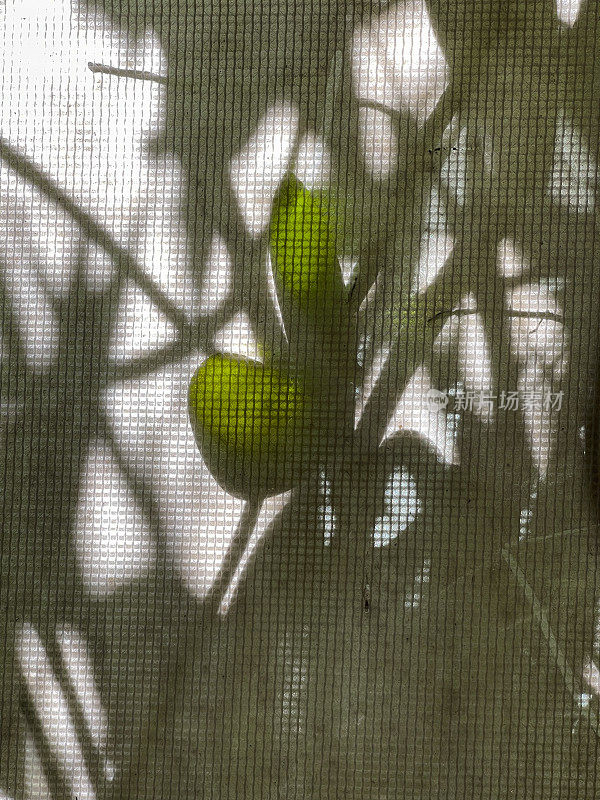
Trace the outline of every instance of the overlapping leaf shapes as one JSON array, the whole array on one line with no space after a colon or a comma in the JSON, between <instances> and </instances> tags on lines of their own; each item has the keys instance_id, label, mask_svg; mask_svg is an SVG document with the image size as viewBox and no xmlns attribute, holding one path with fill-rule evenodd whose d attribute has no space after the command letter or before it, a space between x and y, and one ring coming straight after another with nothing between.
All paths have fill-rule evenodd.
<instances>
[{"instance_id":1,"label":"overlapping leaf shapes","mask_svg":"<svg viewBox=\"0 0 600 800\"><path fill-rule=\"evenodd\" d=\"M288 176L275 197L270 227L270 245L274 282L289 345L287 359L276 360L267 353L265 364L224 354L213 355L199 367L190 385L189 400L190 418L198 446L215 477L226 490L238 496L262 498L291 488L306 468L319 462L329 433L343 420L337 400L348 395L340 386L349 386L347 335L350 327L347 294L336 254L334 228L324 199L307 190L294 176Z\"/></svg>"}]
</instances>

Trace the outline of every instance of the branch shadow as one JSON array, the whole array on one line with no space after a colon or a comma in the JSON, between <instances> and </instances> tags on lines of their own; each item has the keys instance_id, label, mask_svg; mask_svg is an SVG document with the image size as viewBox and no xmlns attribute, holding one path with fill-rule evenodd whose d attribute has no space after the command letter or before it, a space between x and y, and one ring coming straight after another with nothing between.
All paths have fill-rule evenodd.
<instances>
[{"instance_id":1,"label":"branch shadow","mask_svg":"<svg viewBox=\"0 0 600 800\"><path fill-rule=\"evenodd\" d=\"M368 5L345 12L332 3L309 4L291 15L287 3L256 5L246 14L228 8L216 15L213 4L95 3L130 35L152 27L160 38L168 60L166 128L159 146L179 158L186 182L185 211L194 275L200 285L212 234L221 234L234 260L234 291L220 316L192 323L97 224L6 143L0 143L0 157L62 207L118 265L118 276L101 295L92 295L78 279L60 308L59 361L41 376L29 372L10 309L2 316L9 332L8 386L24 404L3 433L7 481L0 506L5 528L1 558L10 567L9 615L32 621L41 631L67 620L84 632L92 651L118 750L138 766L148 723L168 731L183 714L204 756L202 761L192 741L180 746L168 741L162 784L156 776L157 761L146 757L147 775L126 766L118 797L195 796L204 781L220 795L254 796L257 764L264 770L264 785L317 797L321 787L349 798L367 796L348 774L350 758L383 727L377 711L340 691L341 670L349 664L376 666L370 646L388 653L379 696L393 695L389 680L403 657L389 642L399 615L389 586L381 594L391 610L380 615L381 627L364 633L364 563L350 582L330 579L336 568L323 543L301 544L302 525L315 509L316 497L306 494L281 519L265 562L256 562L233 614L218 624L170 571L151 488L126 465L97 404L108 382L145 374L205 344L231 311L245 309L258 334L285 353L271 307L264 272L265 240L248 234L227 167L251 137L263 112L282 99L297 105L307 129L317 125L333 54L356 22L374 10ZM86 451L99 430L105 437L162 550L158 569L148 580L105 599L91 599L81 579L73 551L73 523ZM464 241L445 272L459 274L460 290L477 287L491 350L496 385L513 382L516 370L503 309L506 284L496 272L495 253L500 236L514 232L533 266L569 278L560 256L545 268L522 229L538 226L539 215L526 210L539 196L526 183L544 184L549 176L558 102L548 95L543 122L534 124L543 139L534 168L526 171L527 151L514 157L521 206L507 207L505 186L488 187L454 225ZM500 488L511 493L532 469L526 457L518 470L499 458L509 435L500 425L484 430L476 419L465 418L459 438L460 468L444 470L423 443L414 439L398 462L436 478L424 491L435 512L415 535L435 538L451 551L460 512L470 518L463 535L475 537L493 507L495 529L512 537L519 526L514 502L493 506L500 485L489 477L501 472ZM429 11L452 70L463 117L478 132L480 119L505 116L495 73L488 63L492 47L500 47L515 29L537 31L538 17L528 19L516 2L497 5L475 25L465 4L429 4ZM259 734L252 752L246 711L251 704L271 711L296 650L311 649L302 626L316 625L319 656L308 705L343 696L320 738L320 754L308 735L285 729L274 711L267 735ZM111 367L107 348L125 278L132 277L177 327L178 342L159 354L118 369ZM376 236L363 244L364 271L357 297L364 298L398 233L393 206L399 203L398 173L378 187L384 207ZM457 765L474 740L452 709L465 707L465 692L453 684L442 696L449 744L438 780L452 792L452 757ZM431 796L436 776L426 768L428 749L392 757L386 771L374 756L371 766L379 792L393 791L404 772L424 776L419 797ZM391 370L382 383L386 405L377 411L383 428L409 376L400 364L407 343L404 339L391 354ZM21 702L56 798L69 796L27 697ZM360 746L335 744L333 729L357 718L362 707L368 721ZM431 584L452 593L462 552L459 548ZM376 514L383 488L377 483L368 513L353 516L357 542ZM403 735L402 751L413 732L399 717L410 712L395 705L396 719L385 719L387 736ZM452 621L465 616L465 603L456 591L443 618L449 650ZM181 690L196 669L202 686L190 701ZM290 740L306 758L291 767L283 756ZM428 651L409 678L422 677L435 659ZM524 115L513 125L519 142L527 142L528 120ZM554 5L536 3L536 14L554 21ZM491 631L498 616L489 600L483 620ZM476 94L492 97L488 110L467 103ZM505 134L499 125L492 137L493 148L502 153ZM333 160L340 172L348 154L333 149ZM536 69L550 73L555 63L549 56ZM470 250L469 237L484 246L485 255ZM510 441L518 451L524 435L520 429ZM277 650L288 631L291 651ZM474 631L483 616L474 613L469 624ZM567 231L572 217L562 217L560 232ZM449 660L464 667L464 651ZM358 673L350 670L349 686L358 685ZM531 776L521 776L522 785L532 789ZM187 703L198 701L200 712L190 712ZM183 778L189 763L202 766ZM353 191L360 193L362 164ZM465 772L460 790L468 798ZM386 566L390 576L404 566ZM348 150L356 149L355 127ZM230 777L220 773L235 762ZM219 671L236 662L227 676Z\"/></svg>"}]
</instances>

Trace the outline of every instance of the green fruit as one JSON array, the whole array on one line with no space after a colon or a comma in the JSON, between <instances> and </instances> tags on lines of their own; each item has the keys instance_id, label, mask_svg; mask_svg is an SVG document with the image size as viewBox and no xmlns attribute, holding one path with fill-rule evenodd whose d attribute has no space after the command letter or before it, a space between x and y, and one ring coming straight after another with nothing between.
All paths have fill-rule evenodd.
<instances>
[{"instance_id":1,"label":"green fruit","mask_svg":"<svg viewBox=\"0 0 600 800\"><path fill-rule=\"evenodd\" d=\"M274 202L270 226L270 246L274 283L289 344L289 360L291 368L302 377L320 411L319 438L325 450L331 450L332 441L348 428L353 414L354 391L352 385L356 354L355 321L351 318L347 291L344 285L340 265L336 255L336 233L328 202L319 193L307 190L292 174L283 182Z\"/></svg>"},{"instance_id":2,"label":"green fruit","mask_svg":"<svg viewBox=\"0 0 600 800\"><path fill-rule=\"evenodd\" d=\"M292 176L285 180L276 197L270 224L270 244L275 282L286 326L294 322L289 318L295 312L323 323L334 322L336 307L342 302L346 303L346 294L339 263L336 256L335 229L326 203L319 195L304 188L301 182Z\"/></svg>"},{"instance_id":3,"label":"green fruit","mask_svg":"<svg viewBox=\"0 0 600 800\"><path fill-rule=\"evenodd\" d=\"M310 457L312 405L299 383L275 368L242 358L215 354L203 363L194 374L189 390L189 414L197 444L213 475L223 488L236 496L259 498L285 491L293 486Z\"/></svg>"}]
</instances>

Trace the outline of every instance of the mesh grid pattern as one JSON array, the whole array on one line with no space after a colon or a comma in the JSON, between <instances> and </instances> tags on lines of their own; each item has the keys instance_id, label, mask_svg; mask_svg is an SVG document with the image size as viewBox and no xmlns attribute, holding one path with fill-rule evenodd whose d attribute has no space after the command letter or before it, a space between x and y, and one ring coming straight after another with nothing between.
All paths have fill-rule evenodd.
<instances>
[{"instance_id":1,"label":"mesh grid pattern","mask_svg":"<svg viewBox=\"0 0 600 800\"><path fill-rule=\"evenodd\" d=\"M600 671L596 552L599 429L597 209L599 116L597 6L588 0L336 3L332 0L229 2L134 0L7 0L0 9L3 102L0 108L0 438L2 451L0 797L12 800L182 800L194 798L410 799L595 798ZM308 439L309 458L294 458L294 430L270 467L290 489L274 497L225 485L197 444L189 417L188 386L198 366L213 353L259 362L302 378L324 405ZM268 224L290 172L331 212L340 308L310 296L321 318L301 315L281 289ZM244 484L260 484L264 465L244 454Z\"/></svg>"}]
</instances>

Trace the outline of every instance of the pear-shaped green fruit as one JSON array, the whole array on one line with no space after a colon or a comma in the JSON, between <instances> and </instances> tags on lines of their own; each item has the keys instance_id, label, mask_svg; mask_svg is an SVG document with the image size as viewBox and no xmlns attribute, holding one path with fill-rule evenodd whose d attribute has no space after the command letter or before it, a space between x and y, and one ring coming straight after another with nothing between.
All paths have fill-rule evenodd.
<instances>
[{"instance_id":1,"label":"pear-shaped green fruit","mask_svg":"<svg viewBox=\"0 0 600 800\"><path fill-rule=\"evenodd\" d=\"M348 297L336 251L336 232L328 202L320 193L307 190L299 180L289 174L275 197L270 225L270 249L274 283L289 344L289 359L294 371L302 377L321 409L321 437L338 436L340 429L345 427L353 405L353 391L351 383L355 366L355 322L351 319Z\"/></svg>"},{"instance_id":2,"label":"pear-shaped green fruit","mask_svg":"<svg viewBox=\"0 0 600 800\"><path fill-rule=\"evenodd\" d=\"M335 228L327 204L322 196L305 188L302 183L293 176L289 176L284 181L275 199L270 224L270 246L275 284L286 327L294 324L293 316L310 317L313 324L329 327L336 323L340 304L346 304L347 296L339 263L336 255Z\"/></svg>"},{"instance_id":3,"label":"pear-shaped green fruit","mask_svg":"<svg viewBox=\"0 0 600 800\"><path fill-rule=\"evenodd\" d=\"M243 358L216 354L204 362L194 374L189 390L189 414L197 444L212 474L223 488L237 496L257 499L285 491L295 484L310 458L312 405L299 383L275 368Z\"/></svg>"}]
</instances>

